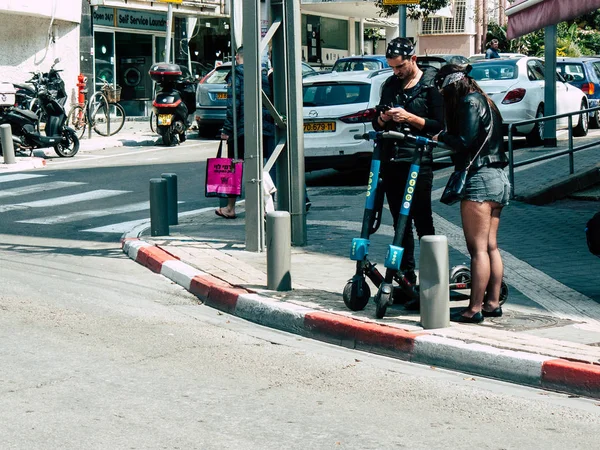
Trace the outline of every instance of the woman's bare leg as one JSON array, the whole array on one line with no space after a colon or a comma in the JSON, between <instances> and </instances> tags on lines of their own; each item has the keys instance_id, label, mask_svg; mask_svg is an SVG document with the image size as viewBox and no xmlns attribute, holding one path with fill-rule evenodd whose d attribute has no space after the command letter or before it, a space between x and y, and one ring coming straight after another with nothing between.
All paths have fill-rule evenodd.
<instances>
[{"instance_id":1,"label":"woman's bare leg","mask_svg":"<svg viewBox=\"0 0 600 450\"><path fill-rule=\"evenodd\" d=\"M490 279L490 258L488 250L491 225L492 207L490 202L478 202L465 200L461 202L461 214L462 224L468 250L471 257L471 292L469 306L463 314L466 317L471 317L475 314L481 311L486 289Z\"/></svg>"},{"instance_id":2,"label":"woman's bare leg","mask_svg":"<svg viewBox=\"0 0 600 450\"><path fill-rule=\"evenodd\" d=\"M496 203L492 203L491 219L491 223L488 241L488 251L490 262L490 276L485 297L483 309L487 311L492 311L500 306L499 302L500 298L500 293L503 276L503 264L497 243L497 236L502 208L502 206Z\"/></svg>"}]
</instances>

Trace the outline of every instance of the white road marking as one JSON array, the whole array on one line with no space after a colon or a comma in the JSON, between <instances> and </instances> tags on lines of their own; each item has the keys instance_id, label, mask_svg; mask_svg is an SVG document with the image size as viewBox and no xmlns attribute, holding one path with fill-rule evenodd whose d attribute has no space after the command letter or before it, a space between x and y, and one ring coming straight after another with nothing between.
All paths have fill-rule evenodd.
<instances>
[{"instance_id":1,"label":"white road marking","mask_svg":"<svg viewBox=\"0 0 600 450\"><path fill-rule=\"evenodd\" d=\"M121 234L130 232L134 234L133 230L139 227L140 229L138 234L142 232L150 226L150 218L142 219L124 222L93 228L82 230L80 231L88 232L111 233L119 233ZM212 205L211 207L178 213L178 218L199 214L216 209Z\"/></svg>"},{"instance_id":2,"label":"white road marking","mask_svg":"<svg viewBox=\"0 0 600 450\"><path fill-rule=\"evenodd\" d=\"M8 175L1 175L0 178L0 183L4 182L8 182L17 181L35 178L42 177L46 177L47 175L24 174L23 174L12 174Z\"/></svg>"},{"instance_id":3,"label":"white road marking","mask_svg":"<svg viewBox=\"0 0 600 450\"><path fill-rule=\"evenodd\" d=\"M48 207L74 203L110 197L127 193L132 191L110 190L95 190L88 192L66 196L59 197L43 200L0 206L0 212L31 208Z\"/></svg>"},{"instance_id":4,"label":"white road marking","mask_svg":"<svg viewBox=\"0 0 600 450\"><path fill-rule=\"evenodd\" d=\"M57 181L53 182L45 183L25 186L17 188L8 189L0 190L0 198L7 197L11 197L36 193L40 193L72 186L81 185L87 183L79 182L74 182Z\"/></svg>"},{"instance_id":5,"label":"white road marking","mask_svg":"<svg viewBox=\"0 0 600 450\"><path fill-rule=\"evenodd\" d=\"M19 221L21 223L32 223L49 225L72 222L85 219L108 216L111 215L145 210L149 209L149 201L137 203L111 208L94 210L79 211L71 213L46 217Z\"/></svg>"}]
</instances>

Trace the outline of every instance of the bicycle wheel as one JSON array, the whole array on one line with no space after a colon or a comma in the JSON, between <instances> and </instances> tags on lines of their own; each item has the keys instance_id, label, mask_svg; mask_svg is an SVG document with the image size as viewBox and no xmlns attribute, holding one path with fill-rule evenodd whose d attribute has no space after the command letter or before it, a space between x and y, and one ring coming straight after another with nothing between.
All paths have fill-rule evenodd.
<instances>
[{"instance_id":1,"label":"bicycle wheel","mask_svg":"<svg viewBox=\"0 0 600 450\"><path fill-rule=\"evenodd\" d=\"M83 107L78 105L74 105L70 110L68 114L67 122L67 126L73 129L78 138L81 139L85 132L87 125L87 116Z\"/></svg>"},{"instance_id":2,"label":"bicycle wheel","mask_svg":"<svg viewBox=\"0 0 600 450\"><path fill-rule=\"evenodd\" d=\"M123 128L126 115L122 106L117 103L110 103L106 109L99 107L93 119L93 129L99 134L103 136L108 136L110 130L110 135L113 135L117 133Z\"/></svg>"}]
</instances>

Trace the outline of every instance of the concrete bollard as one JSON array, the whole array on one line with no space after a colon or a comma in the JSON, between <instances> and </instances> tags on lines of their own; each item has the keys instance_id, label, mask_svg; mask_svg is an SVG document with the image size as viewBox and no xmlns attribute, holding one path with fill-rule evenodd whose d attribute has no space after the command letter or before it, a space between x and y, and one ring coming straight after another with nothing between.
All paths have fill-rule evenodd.
<instances>
[{"instance_id":1,"label":"concrete bollard","mask_svg":"<svg viewBox=\"0 0 600 450\"><path fill-rule=\"evenodd\" d=\"M154 178L150 180L150 207L151 229L151 236L169 236L169 227L167 203L167 180L163 178Z\"/></svg>"},{"instance_id":2,"label":"concrete bollard","mask_svg":"<svg viewBox=\"0 0 600 450\"><path fill-rule=\"evenodd\" d=\"M419 276L420 307L421 323L424 329L444 328L449 326L449 317L450 313L449 300L449 257L448 244L446 236L423 236L420 241Z\"/></svg>"},{"instance_id":3,"label":"concrete bollard","mask_svg":"<svg viewBox=\"0 0 600 450\"><path fill-rule=\"evenodd\" d=\"M173 173L164 173L160 176L167 181L167 199L168 221L168 225L178 225L178 200L177 179L177 175Z\"/></svg>"},{"instance_id":4,"label":"concrete bollard","mask_svg":"<svg viewBox=\"0 0 600 450\"><path fill-rule=\"evenodd\" d=\"M14 164L16 163L14 151L14 147L12 139L12 133L10 124L2 124L0 127L0 142L2 147L2 151L5 164Z\"/></svg>"},{"instance_id":5,"label":"concrete bollard","mask_svg":"<svg viewBox=\"0 0 600 450\"><path fill-rule=\"evenodd\" d=\"M267 248L267 288L271 290L284 291L288 291L292 289L291 276L291 217L288 211L272 211L267 214L266 232Z\"/></svg>"}]
</instances>

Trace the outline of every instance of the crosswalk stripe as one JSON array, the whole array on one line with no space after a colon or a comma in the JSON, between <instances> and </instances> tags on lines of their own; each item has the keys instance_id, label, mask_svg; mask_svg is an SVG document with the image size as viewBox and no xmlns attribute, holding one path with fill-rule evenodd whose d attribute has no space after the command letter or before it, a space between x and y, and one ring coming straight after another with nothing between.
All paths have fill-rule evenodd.
<instances>
[{"instance_id":1,"label":"crosswalk stripe","mask_svg":"<svg viewBox=\"0 0 600 450\"><path fill-rule=\"evenodd\" d=\"M73 182L57 181L47 183L30 185L17 188L7 189L0 191L0 198L9 197L32 194L33 193L40 193L72 186L81 185L87 183L77 182Z\"/></svg>"},{"instance_id":2,"label":"crosswalk stripe","mask_svg":"<svg viewBox=\"0 0 600 450\"><path fill-rule=\"evenodd\" d=\"M42 200L9 205L4 205L0 206L0 212L11 211L11 210L31 208L56 206L104 198L120 195L132 191L110 190L96 190L88 192Z\"/></svg>"},{"instance_id":3,"label":"crosswalk stripe","mask_svg":"<svg viewBox=\"0 0 600 450\"><path fill-rule=\"evenodd\" d=\"M25 174L11 174L9 175L4 175L0 176L0 183L7 182L17 181L35 178L42 177L46 177L47 175Z\"/></svg>"},{"instance_id":4,"label":"crosswalk stripe","mask_svg":"<svg viewBox=\"0 0 600 450\"><path fill-rule=\"evenodd\" d=\"M23 223L29 223L50 225L55 224L72 222L85 219L107 216L111 215L144 210L149 209L150 206L148 201L142 202L111 208L94 210L80 211L67 214L17 221Z\"/></svg>"},{"instance_id":5,"label":"crosswalk stripe","mask_svg":"<svg viewBox=\"0 0 600 450\"><path fill-rule=\"evenodd\" d=\"M86 232L111 233L119 233L121 234L129 232L133 229L143 224L150 224L150 218L144 218L146 219L141 219L117 223L99 227L81 230L81 231ZM195 210L183 212L178 213L178 218L195 215L215 209L212 205L211 207L205 208L199 210ZM180 201L179 201L178 204L185 203Z\"/></svg>"}]
</instances>

